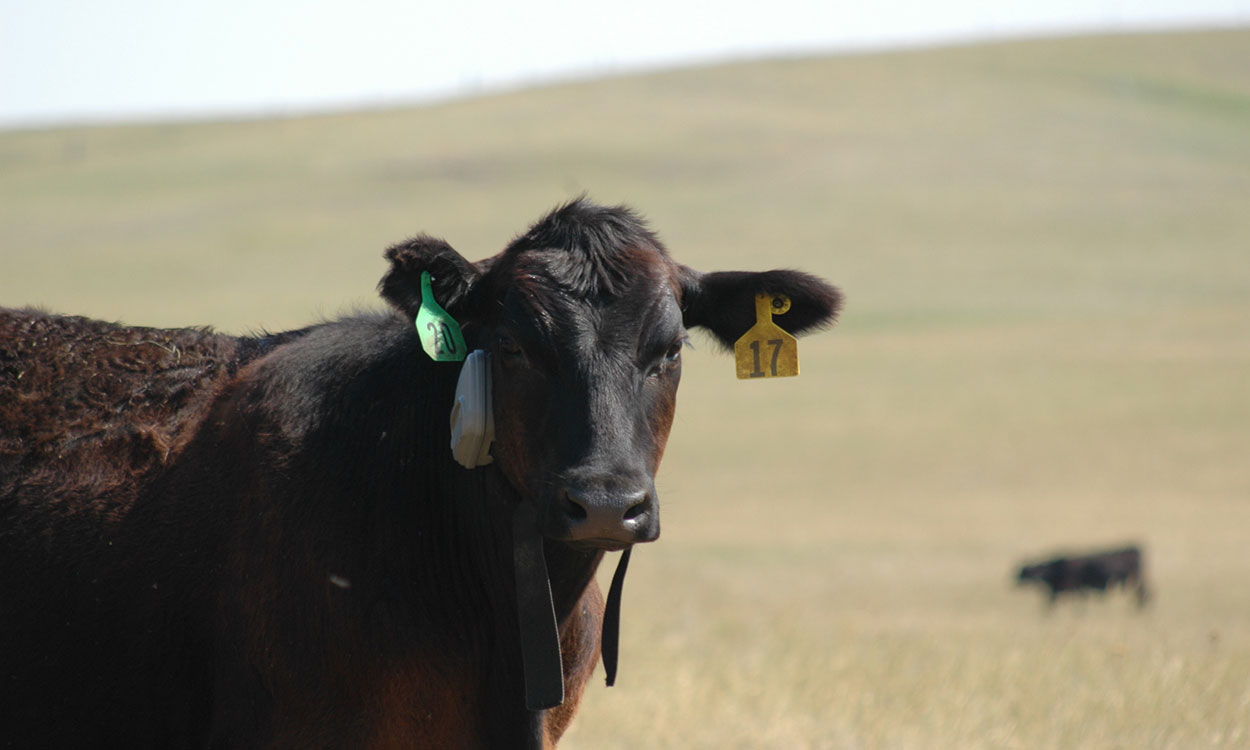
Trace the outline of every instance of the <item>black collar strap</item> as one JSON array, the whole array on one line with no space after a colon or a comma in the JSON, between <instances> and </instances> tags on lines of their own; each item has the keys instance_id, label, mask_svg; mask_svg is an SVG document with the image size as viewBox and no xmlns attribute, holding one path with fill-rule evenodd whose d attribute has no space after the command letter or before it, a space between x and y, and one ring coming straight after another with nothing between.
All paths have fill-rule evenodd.
<instances>
[{"instance_id":1,"label":"black collar strap","mask_svg":"<svg viewBox=\"0 0 1250 750\"><path fill-rule=\"evenodd\" d=\"M627 547L621 554L610 587L604 616L601 643L601 653L606 675L606 686L613 686L615 682L618 662L619 642L620 607L623 584L629 561L632 547Z\"/></svg>"},{"instance_id":2,"label":"black collar strap","mask_svg":"<svg viewBox=\"0 0 1250 750\"><path fill-rule=\"evenodd\" d=\"M515 583L527 709L542 710L560 705L565 697L559 636L541 536L537 531L537 514L530 503L522 501L515 511L513 529Z\"/></svg>"},{"instance_id":3,"label":"black collar strap","mask_svg":"<svg viewBox=\"0 0 1250 750\"><path fill-rule=\"evenodd\" d=\"M527 709L536 711L560 706L564 698L564 684L559 635L541 535L537 531L537 514L529 503L521 502L515 511L513 529L515 585ZM601 653L608 687L615 683L618 663L621 594L632 548L626 548L622 553L611 583L605 609L601 642Z\"/></svg>"}]
</instances>

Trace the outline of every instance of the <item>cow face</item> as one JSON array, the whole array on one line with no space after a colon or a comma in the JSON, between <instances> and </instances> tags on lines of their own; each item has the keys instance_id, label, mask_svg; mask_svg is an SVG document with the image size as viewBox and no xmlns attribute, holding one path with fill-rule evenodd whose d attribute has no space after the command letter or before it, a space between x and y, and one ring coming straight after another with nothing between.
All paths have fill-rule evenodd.
<instances>
[{"instance_id":1,"label":"cow face","mask_svg":"<svg viewBox=\"0 0 1250 750\"><path fill-rule=\"evenodd\" d=\"M430 270L439 302L461 322L471 347L491 352L495 427L494 464L482 470L500 470L525 501L533 503L546 538L614 550L658 538L660 529L659 504L654 482L672 423L688 327L704 327L727 347L754 323L754 297L757 292L786 293L792 300L791 311L775 320L793 333L832 322L840 300L835 289L813 277L790 271L701 274L674 262L656 237L626 208L603 208L579 200L549 214L497 256L471 265L444 243L424 236L387 251L393 267L381 284L384 297L413 316L420 300L416 278Z\"/></svg>"},{"instance_id":2,"label":"cow face","mask_svg":"<svg viewBox=\"0 0 1250 750\"><path fill-rule=\"evenodd\" d=\"M544 251L521 252L511 273L514 283L503 293L500 314L487 339L493 355L496 414L496 456L502 470L523 496L536 499L544 535L610 549L656 539L661 528L654 480L672 422L681 370L681 354L687 335L667 265L655 251L631 250L624 259L634 270L612 294L579 296L555 282L552 266L561 260Z\"/></svg>"}]
</instances>

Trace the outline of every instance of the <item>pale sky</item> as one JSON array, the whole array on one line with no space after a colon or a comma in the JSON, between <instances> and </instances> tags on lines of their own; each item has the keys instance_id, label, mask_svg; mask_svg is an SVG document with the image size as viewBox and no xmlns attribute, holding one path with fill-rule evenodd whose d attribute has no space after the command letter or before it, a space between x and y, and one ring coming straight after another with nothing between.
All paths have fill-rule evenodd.
<instances>
[{"instance_id":1,"label":"pale sky","mask_svg":"<svg viewBox=\"0 0 1250 750\"><path fill-rule=\"evenodd\" d=\"M560 79L748 57L908 46L985 38L1076 32L1250 25L1250 0L802 0L634 0L628 3L591 3L584 0L349 0L0 0L0 128L103 121L294 113L360 106L405 104Z\"/></svg>"}]
</instances>

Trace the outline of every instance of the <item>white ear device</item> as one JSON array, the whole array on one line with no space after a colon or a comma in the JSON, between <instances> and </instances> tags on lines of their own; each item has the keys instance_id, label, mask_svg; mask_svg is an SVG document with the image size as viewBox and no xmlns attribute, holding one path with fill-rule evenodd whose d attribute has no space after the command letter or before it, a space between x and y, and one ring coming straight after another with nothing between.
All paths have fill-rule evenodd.
<instances>
[{"instance_id":1,"label":"white ear device","mask_svg":"<svg viewBox=\"0 0 1250 750\"><path fill-rule=\"evenodd\" d=\"M482 350L475 350L468 355L460 371L454 402L450 415L451 447L455 460L466 468L473 468L491 463L490 447L494 439L494 426L489 352Z\"/></svg>"}]
</instances>

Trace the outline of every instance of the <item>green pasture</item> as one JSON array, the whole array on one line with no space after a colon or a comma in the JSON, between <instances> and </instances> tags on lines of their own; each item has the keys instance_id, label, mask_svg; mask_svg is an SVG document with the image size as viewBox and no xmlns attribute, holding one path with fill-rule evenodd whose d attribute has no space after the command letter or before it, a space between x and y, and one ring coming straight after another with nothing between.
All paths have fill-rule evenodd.
<instances>
[{"instance_id":1,"label":"green pasture","mask_svg":"<svg viewBox=\"0 0 1250 750\"><path fill-rule=\"evenodd\" d=\"M752 62L561 85L417 108L261 121L104 127L0 133L0 301L147 325L210 324L227 331L279 330L375 304L385 246L421 231L443 236L472 259L493 253L547 209L584 191L600 202L627 202L648 216L677 258L702 270L799 266L843 287L848 305L837 328L801 340L802 376L767 382L737 382L732 359L702 337L687 354L678 417L659 481L665 521L660 542L637 550L625 592L621 672L615 689L594 680L563 748L1250 748L1250 29L1215 32L1044 40L898 53ZM1140 613L1122 593L1045 610L1038 592L1013 587L1013 568L1027 556L1128 541L1144 544L1155 600Z\"/></svg>"}]
</instances>

